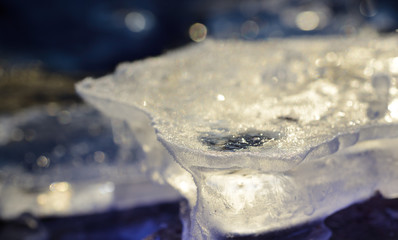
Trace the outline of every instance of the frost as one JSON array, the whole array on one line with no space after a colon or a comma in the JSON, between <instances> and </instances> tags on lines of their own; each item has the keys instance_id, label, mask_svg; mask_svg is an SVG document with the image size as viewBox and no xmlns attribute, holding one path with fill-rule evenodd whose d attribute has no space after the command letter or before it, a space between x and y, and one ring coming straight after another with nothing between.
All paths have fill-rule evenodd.
<instances>
[{"instance_id":1,"label":"frost","mask_svg":"<svg viewBox=\"0 0 398 240\"><path fill-rule=\"evenodd\" d=\"M212 239L222 236L257 234L289 227L320 219L354 202L366 199L378 189L386 197L398 197L398 152L394 149L398 142L397 77L394 64L398 54L398 42L395 35L371 38L357 37L349 38L337 37L319 38L277 39L264 42L220 41L208 40L158 57L132 63L121 64L114 73L96 80L88 78L77 85L77 90L84 98L110 117L126 121L147 154L145 164L155 180L168 182L176 188L189 200L190 218L185 217L184 239ZM157 138L178 164L174 163Z\"/></svg>"}]
</instances>

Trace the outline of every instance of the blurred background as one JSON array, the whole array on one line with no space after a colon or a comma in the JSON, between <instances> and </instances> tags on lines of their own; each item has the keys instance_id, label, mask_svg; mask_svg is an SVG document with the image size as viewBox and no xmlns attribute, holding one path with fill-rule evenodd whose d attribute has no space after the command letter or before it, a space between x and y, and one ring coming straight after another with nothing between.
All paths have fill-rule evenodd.
<instances>
[{"instance_id":1,"label":"blurred background","mask_svg":"<svg viewBox=\"0 0 398 240\"><path fill-rule=\"evenodd\" d=\"M181 228L178 218L179 196L170 189L162 191L139 174L137 161L142 153L129 136L123 136L125 126L111 122L83 103L75 92L73 84L87 76L98 77L112 72L119 62L136 60L157 55L188 44L204 41L209 38L254 41L285 37L372 34L376 32L382 34L396 33L398 29L398 0L152 0L57 0L0 0L0 239L142 239L146 236L153 240L162 235L164 239L179 239ZM354 233L349 239L398 239L398 201L385 201L378 195L365 206L374 210L364 211L358 206L345 215L340 213L330 220L328 226L343 234ZM365 219L363 225L346 224L347 216L356 216L357 223ZM305 238L311 230L301 231ZM135 198L138 194L149 198Z\"/></svg>"},{"instance_id":2,"label":"blurred background","mask_svg":"<svg viewBox=\"0 0 398 240\"><path fill-rule=\"evenodd\" d=\"M273 37L288 37L306 35L322 35L337 34L344 35L357 34L362 31L393 32L398 28L398 2L393 0L272 0L171 0L167 1L157 0L122 0L108 1L88 0L84 1L72 0L67 1L35 0L26 2L21 0L0 0L0 93L2 97L0 112L12 111L31 104L52 101L78 101L74 93L72 82L87 76L98 76L112 72L117 64L124 61L131 61L161 54L167 51L189 43L202 41L208 38L235 38L247 40L263 40Z\"/></svg>"}]
</instances>

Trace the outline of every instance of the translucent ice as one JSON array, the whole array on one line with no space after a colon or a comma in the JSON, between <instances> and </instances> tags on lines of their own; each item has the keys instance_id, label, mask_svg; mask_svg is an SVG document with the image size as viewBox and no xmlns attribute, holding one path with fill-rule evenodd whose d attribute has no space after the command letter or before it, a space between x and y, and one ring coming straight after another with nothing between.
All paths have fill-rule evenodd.
<instances>
[{"instance_id":1,"label":"translucent ice","mask_svg":"<svg viewBox=\"0 0 398 240\"><path fill-rule=\"evenodd\" d=\"M223 235L247 235L276 230L322 218L354 202L365 199L378 190L386 197L398 197L398 152L395 147L398 143L398 91L397 87L398 65L398 41L396 36L377 37L276 39L264 42L216 41L208 40L162 56L119 66L114 74L96 80L88 78L77 85L77 90L85 99L110 116L126 121L137 134L143 148L148 155L146 164L151 170L152 174L176 187L189 200L190 216L185 218L184 239L213 239ZM159 140L179 165L175 165L155 138Z\"/></svg>"}]
</instances>

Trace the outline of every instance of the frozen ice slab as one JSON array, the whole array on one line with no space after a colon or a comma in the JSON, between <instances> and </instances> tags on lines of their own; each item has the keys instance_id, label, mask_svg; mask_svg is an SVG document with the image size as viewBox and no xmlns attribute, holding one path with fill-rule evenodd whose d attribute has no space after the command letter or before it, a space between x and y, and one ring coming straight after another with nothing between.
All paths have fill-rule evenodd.
<instances>
[{"instance_id":1,"label":"frozen ice slab","mask_svg":"<svg viewBox=\"0 0 398 240\"><path fill-rule=\"evenodd\" d=\"M120 65L114 74L97 79L88 78L77 85L77 91L87 100L109 116L127 121L133 131L137 131L137 123L146 121L154 127L158 139L182 168L165 177L165 166L173 165L166 156L164 162L159 158L148 158L148 164L152 169L186 196L190 204L190 217L185 220L184 239L213 239L223 235L247 235L276 230L319 219L354 202L365 199L378 190L386 197L398 197L398 152L395 147L398 143L398 41L396 36L330 37L323 38L277 39L263 42L219 41L209 40L158 57ZM154 139L154 131L148 126L145 132L153 138L150 142L147 138L141 145L150 153L149 143L161 149Z\"/></svg>"},{"instance_id":2,"label":"frozen ice slab","mask_svg":"<svg viewBox=\"0 0 398 240\"><path fill-rule=\"evenodd\" d=\"M91 107L84 105L64 107L54 104L50 104L45 107L35 107L10 116L0 116L0 219L16 218L23 213L28 212L40 217L49 216L69 216L102 212L111 209L123 209L179 200L180 196L174 189L153 183L147 176L140 171L139 159L141 155L134 138L124 139L122 133L124 127L116 122L112 123Z\"/></svg>"}]
</instances>

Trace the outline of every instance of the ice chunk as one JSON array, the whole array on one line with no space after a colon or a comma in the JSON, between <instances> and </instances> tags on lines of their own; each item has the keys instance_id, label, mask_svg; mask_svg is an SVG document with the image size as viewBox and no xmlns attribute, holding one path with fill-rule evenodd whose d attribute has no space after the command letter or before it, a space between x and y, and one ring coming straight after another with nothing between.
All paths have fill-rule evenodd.
<instances>
[{"instance_id":1,"label":"ice chunk","mask_svg":"<svg viewBox=\"0 0 398 240\"><path fill-rule=\"evenodd\" d=\"M323 218L329 214L350 204L369 197L378 189L387 197L398 197L398 153L394 147L398 142L398 97L396 72L391 71L391 63L398 55L398 42L395 35L371 38L358 37L346 38L340 37L285 39L270 40L265 42L219 41L209 40L172 52L160 57L120 65L114 73L96 80L89 77L76 86L81 96L111 117L122 119L130 124L133 131L138 130L133 125L142 120L150 122L155 130L146 127L147 136L155 135L181 167L172 174L165 176L167 166L172 165L169 158L149 157L147 163L156 172L181 191L190 202L190 221L186 220L184 239L212 239L223 236L256 234L288 227ZM144 138L142 145L149 144ZM184 181L175 180L180 176Z\"/></svg>"}]
</instances>

